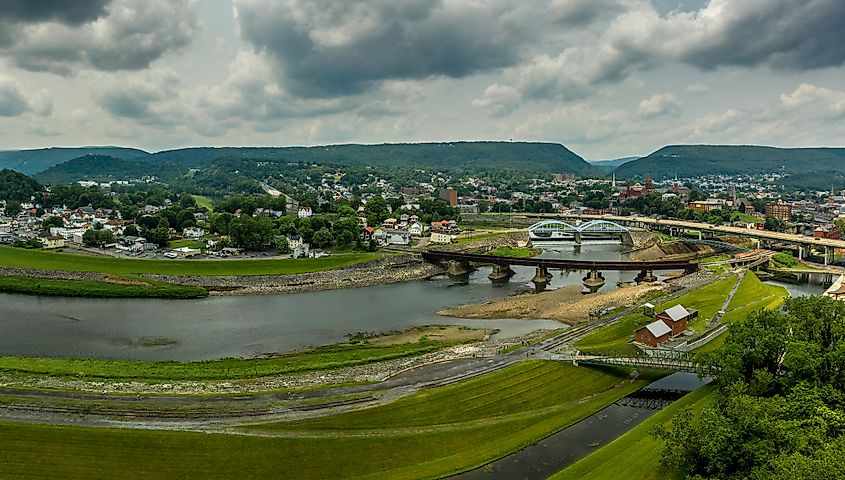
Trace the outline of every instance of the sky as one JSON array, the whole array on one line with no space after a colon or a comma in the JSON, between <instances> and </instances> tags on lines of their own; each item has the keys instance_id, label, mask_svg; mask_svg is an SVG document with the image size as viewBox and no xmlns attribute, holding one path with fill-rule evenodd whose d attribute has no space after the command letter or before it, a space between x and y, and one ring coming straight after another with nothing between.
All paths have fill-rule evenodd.
<instances>
[{"instance_id":1,"label":"sky","mask_svg":"<svg viewBox=\"0 0 845 480\"><path fill-rule=\"evenodd\" d=\"M117 144L153 151L192 146L269 146L474 140L559 142L589 160L644 155L669 144L760 144L786 147L843 146L845 134L845 7L837 0L296 0L0 0L0 149Z\"/></svg>"}]
</instances>

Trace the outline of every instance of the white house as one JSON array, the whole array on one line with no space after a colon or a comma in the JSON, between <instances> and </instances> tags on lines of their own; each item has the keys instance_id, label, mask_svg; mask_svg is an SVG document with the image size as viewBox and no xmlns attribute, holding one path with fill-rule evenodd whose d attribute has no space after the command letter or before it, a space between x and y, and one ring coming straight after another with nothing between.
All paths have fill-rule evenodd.
<instances>
[{"instance_id":1,"label":"white house","mask_svg":"<svg viewBox=\"0 0 845 480\"><path fill-rule=\"evenodd\" d=\"M430 241L431 243L440 244L448 244L452 243L452 239L451 235L439 232L434 232L434 230L431 234Z\"/></svg>"},{"instance_id":2,"label":"white house","mask_svg":"<svg viewBox=\"0 0 845 480\"><path fill-rule=\"evenodd\" d=\"M202 228L198 227L188 227L183 230L183 234L182 234L184 238L196 239L201 238L207 233Z\"/></svg>"},{"instance_id":3,"label":"white house","mask_svg":"<svg viewBox=\"0 0 845 480\"><path fill-rule=\"evenodd\" d=\"M298 217L301 218L309 218L313 216L313 212L311 208L309 207L300 207L298 211Z\"/></svg>"},{"instance_id":4,"label":"white house","mask_svg":"<svg viewBox=\"0 0 845 480\"><path fill-rule=\"evenodd\" d=\"M408 231L411 236L418 237L422 236L423 231L423 227L421 223L417 222L413 222L408 228Z\"/></svg>"},{"instance_id":5,"label":"white house","mask_svg":"<svg viewBox=\"0 0 845 480\"><path fill-rule=\"evenodd\" d=\"M386 236L384 240L386 245L406 245L410 244L411 237L410 233L406 230L389 229L385 229L384 232Z\"/></svg>"},{"instance_id":6,"label":"white house","mask_svg":"<svg viewBox=\"0 0 845 480\"><path fill-rule=\"evenodd\" d=\"M292 250L294 250L303 244L303 241L301 236L297 235L294 235L287 238L289 247Z\"/></svg>"}]
</instances>

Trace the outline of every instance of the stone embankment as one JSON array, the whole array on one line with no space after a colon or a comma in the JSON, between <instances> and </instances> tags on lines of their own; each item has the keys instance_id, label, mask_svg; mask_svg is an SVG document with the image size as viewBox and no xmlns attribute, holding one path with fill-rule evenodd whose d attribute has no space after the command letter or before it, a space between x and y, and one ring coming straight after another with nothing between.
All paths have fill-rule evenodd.
<instances>
[{"instance_id":1,"label":"stone embankment","mask_svg":"<svg viewBox=\"0 0 845 480\"><path fill-rule=\"evenodd\" d=\"M110 277L108 275L94 272L63 271L57 270L27 269L7 267L0 267L0 277L21 277L39 279L62 280L82 280L109 281Z\"/></svg>"},{"instance_id":2,"label":"stone embankment","mask_svg":"<svg viewBox=\"0 0 845 480\"><path fill-rule=\"evenodd\" d=\"M639 248L623 254L623 260L633 261L682 260L691 260L697 258L713 255L719 252L709 245L695 244L689 244L681 242L674 242L672 243L656 243L646 247Z\"/></svg>"},{"instance_id":3,"label":"stone embankment","mask_svg":"<svg viewBox=\"0 0 845 480\"><path fill-rule=\"evenodd\" d=\"M444 272L440 266L429 264L416 257L409 255L401 255L327 271L288 275L218 276L145 275L146 277L175 284L203 287L212 294L223 295L246 295L308 292L348 288L364 287L424 279Z\"/></svg>"}]
</instances>

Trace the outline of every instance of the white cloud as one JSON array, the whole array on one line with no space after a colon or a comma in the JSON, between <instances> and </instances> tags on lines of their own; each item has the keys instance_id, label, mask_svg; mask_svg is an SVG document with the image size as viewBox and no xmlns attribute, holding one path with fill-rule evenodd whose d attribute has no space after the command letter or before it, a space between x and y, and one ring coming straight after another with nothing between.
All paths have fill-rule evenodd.
<instances>
[{"instance_id":1,"label":"white cloud","mask_svg":"<svg viewBox=\"0 0 845 480\"><path fill-rule=\"evenodd\" d=\"M637 111L640 116L644 118L651 118L663 115L677 116L680 115L682 108L681 102L671 93L667 93L656 94L651 97L640 102Z\"/></svg>"}]
</instances>

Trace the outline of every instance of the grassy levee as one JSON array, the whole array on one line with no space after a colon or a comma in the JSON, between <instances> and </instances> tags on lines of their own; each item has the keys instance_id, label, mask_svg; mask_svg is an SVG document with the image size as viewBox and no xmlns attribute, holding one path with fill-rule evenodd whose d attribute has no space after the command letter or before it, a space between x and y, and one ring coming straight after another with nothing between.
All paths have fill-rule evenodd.
<instances>
[{"instance_id":1,"label":"grassy levee","mask_svg":"<svg viewBox=\"0 0 845 480\"><path fill-rule=\"evenodd\" d=\"M0 277L0 292L46 296L85 297L96 298L153 298L176 299L191 299L204 297L209 294L204 288L175 285L162 282L149 282L141 285L116 283L86 280L37 279L22 277Z\"/></svg>"},{"instance_id":2,"label":"grassy levee","mask_svg":"<svg viewBox=\"0 0 845 480\"><path fill-rule=\"evenodd\" d=\"M0 472L10 478L85 478L109 476L124 478L287 478L310 479L335 478L404 479L435 478L479 466L532 443L591 414L651 381L645 378L630 381L623 371L585 369L556 362L525 362L465 383L424 391L389 404L319 419L243 427L243 435L104 429L0 423ZM261 436L250 436L258 428Z\"/></svg>"},{"instance_id":3,"label":"grassy levee","mask_svg":"<svg viewBox=\"0 0 845 480\"><path fill-rule=\"evenodd\" d=\"M753 312L762 309L778 309L790 295L784 287L765 284L752 272L748 272L743 279L725 314L721 319L722 323L729 324L740 318L744 318ZM725 333L717 338L696 349L695 352L699 353L714 350L722 346L725 339Z\"/></svg>"},{"instance_id":4,"label":"grassy levee","mask_svg":"<svg viewBox=\"0 0 845 480\"><path fill-rule=\"evenodd\" d=\"M624 317L617 323L597 330L587 335L575 344L579 350L590 353L635 352L637 348L629 343L636 330L655 320L640 313L634 313ZM659 312L677 304L681 304L688 308L693 308L699 310L699 317L691 322L689 327L699 331L704 331L707 322L717 313L736 281L736 276L731 276L714 283L698 288L682 296L656 306L655 312Z\"/></svg>"},{"instance_id":5,"label":"grassy levee","mask_svg":"<svg viewBox=\"0 0 845 480\"><path fill-rule=\"evenodd\" d=\"M140 274L191 275L209 276L224 275L272 275L293 274L324 271L373 260L380 257L379 253L344 253L316 259L199 260L149 260L88 256L0 246L0 266L20 268L108 273L117 275Z\"/></svg>"},{"instance_id":6,"label":"grassy levee","mask_svg":"<svg viewBox=\"0 0 845 480\"><path fill-rule=\"evenodd\" d=\"M4 356L0 358L0 374L60 377L91 378L106 380L138 380L154 382L170 382L175 381L244 379L346 367L430 353L455 344L448 342L428 341L385 346L338 344L267 358L241 359L226 359L198 362L149 362L141 361Z\"/></svg>"},{"instance_id":7,"label":"grassy levee","mask_svg":"<svg viewBox=\"0 0 845 480\"><path fill-rule=\"evenodd\" d=\"M655 425L668 423L676 413L685 408L691 407L697 412L712 400L713 387L705 386L685 396L602 448L553 476L550 480L628 480L632 479L645 480L673 479L678 477L660 468L659 460L664 445L662 441L649 435L649 430Z\"/></svg>"}]
</instances>

